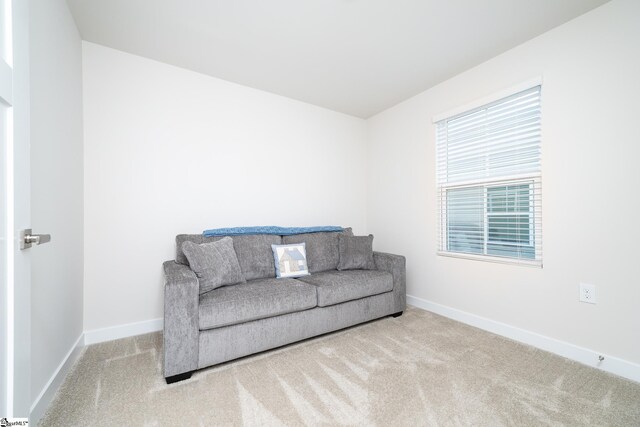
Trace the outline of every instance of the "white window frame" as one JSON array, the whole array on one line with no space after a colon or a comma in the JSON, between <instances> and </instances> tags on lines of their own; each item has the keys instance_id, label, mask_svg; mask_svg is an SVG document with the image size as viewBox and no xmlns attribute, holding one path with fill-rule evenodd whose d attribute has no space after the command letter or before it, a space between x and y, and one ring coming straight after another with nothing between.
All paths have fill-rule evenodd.
<instances>
[{"instance_id":1,"label":"white window frame","mask_svg":"<svg viewBox=\"0 0 640 427\"><path fill-rule=\"evenodd\" d=\"M536 173L466 181L461 183L443 184L439 181L439 169L436 165L436 175L438 206L438 244L437 255L441 256L477 260L500 263L521 265L542 268L542 235L541 200L529 204L529 215L538 231L531 227L529 240L535 254L534 259L487 255L487 247L490 242L489 237L489 216L491 215L488 211L488 188L496 186L507 186L527 184L531 185L532 197L540 197L542 183L541 170ZM480 187L484 189L483 226L484 237L482 254L465 253L446 250L449 238L448 233L447 190L459 188L471 188ZM449 111L437 115L432 118L434 124L474 110L537 86L542 86L542 77L537 77L489 96ZM438 161L437 126L435 142L436 162ZM511 214L520 214L520 212L507 212L506 215Z\"/></svg>"}]
</instances>

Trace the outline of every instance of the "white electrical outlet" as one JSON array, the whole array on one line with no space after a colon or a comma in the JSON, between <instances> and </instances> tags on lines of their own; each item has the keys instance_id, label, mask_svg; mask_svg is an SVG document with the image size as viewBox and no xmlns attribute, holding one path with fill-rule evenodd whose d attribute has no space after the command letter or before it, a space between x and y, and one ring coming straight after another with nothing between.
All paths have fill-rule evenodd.
<instances>
[{"instance_id":1,"label":"white electrical outlet","mask_svg":"<svg viewBox=\"0 0 640 427\"><path fill-rule=\"evenodd\" d=\"M579 301L587 303L596 304L596 292L595 285L583 283L580 283L579 294Z\"/></svg>"}]
</instances>

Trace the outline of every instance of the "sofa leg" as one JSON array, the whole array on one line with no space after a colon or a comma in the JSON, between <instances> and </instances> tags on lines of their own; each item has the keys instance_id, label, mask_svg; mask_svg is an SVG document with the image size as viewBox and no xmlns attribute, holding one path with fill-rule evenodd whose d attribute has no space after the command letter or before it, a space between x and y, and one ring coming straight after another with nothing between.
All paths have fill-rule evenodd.
<instances>
[{"instance_id":1,"label":"sofa leg","mask_svg":"<svg viewBox=\"0 0 640 427\"><path fill-rule=\"evenodd\" d=\"M396 318L402 315L403 313L403 311L398 312L391 315L393 316L391 317Z\"/></svg>"},{"instance_id":2,"label":"sofa leg","mask_svg":"<svg viewBox=\"0 0 640 427\"><path fill-rule=\"evenodd\" d=\"M184 373L168 377L165 377L166 383L169 384L189 379L192 375L192 371Z\"/></svg>"}]
</instances>

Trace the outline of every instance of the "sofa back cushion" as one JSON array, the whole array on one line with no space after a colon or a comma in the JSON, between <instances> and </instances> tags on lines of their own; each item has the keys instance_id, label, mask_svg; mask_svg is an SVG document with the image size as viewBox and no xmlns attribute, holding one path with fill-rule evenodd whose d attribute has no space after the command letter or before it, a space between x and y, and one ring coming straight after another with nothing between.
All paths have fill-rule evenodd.
<instances>
[{"instance_id":1,"label":"sofa back cushion","mask_svg":"<svg viewBox=\"0 0 640 427\"><path fill-rule=\"evenodd\" d=\"M339 247L338 236L341 234L351 236L353 235L351 228L346 228L341 232L323 232L283 236L283 244L306 243L307 264L310 273L315 273L330 270L336 270L339 262Z\"/></svg>"},{"instance_id":2,"label":"sofa back cushion","mask_svg":"<svg viewBox=\"0 0 640 427\"><path fill-rule=\"evenodd\" d=\"M200 234L181 234L176 236L176 250L175 261L180 264L187 265L190 265L182 249L182 244L187 241L189 241L198 244L204 243L203 236ZM207 241L215 241L211 239Z\"/></svg>"},{"instance_id":3,"label":"sofa back cushion","mask_svg":"<svg viewBox=\"0 0 640 427\"><path fill-rule=\"evenodd\" d=\"M272 244L278 245L282 243L282 238L278 235L242 235L240 236L233 236L234 245L245 279L249 280L275 277L275 266L272 248Z\"/></svg>"},{"instance_id":4,"label":"sofa back cushion","mask_svg":"<svg viewBox=\"0 0 640 427\"><path fill-rule=\"evenodd\" d=\"M273 253L271 246L273 244L278 245L282 243L282 237L278 235L241 235L237 236L232 236L233 243L242 272L245 280L249 280L273 277L275 277L275 267ZM187 265L189 264L182 250L182 243L186 241L191 241L195 243L205 243L220 240L226 236L206 237L199 235L189 235L183 234L176 236L176 262Z\"/></svg>"}]
</instances>

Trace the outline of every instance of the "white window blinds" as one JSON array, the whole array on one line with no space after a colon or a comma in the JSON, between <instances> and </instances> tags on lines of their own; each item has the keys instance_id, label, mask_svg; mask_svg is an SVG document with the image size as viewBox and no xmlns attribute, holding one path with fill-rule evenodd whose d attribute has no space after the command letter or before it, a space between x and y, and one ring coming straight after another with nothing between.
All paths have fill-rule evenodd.
<instances>
[{"instance_id":1,"label":"white window blinds","mask_svg":"<svg viewBox=\"0 0 640 427\"><path fill-rule=\"evenodd\" d=\"M540 138L541 130L540 85L461 114L437 122L437 173L439 221L439 253L486 257L502 260L514 260L541 265L542 259Z\"/></svg>"}]
</instances>

